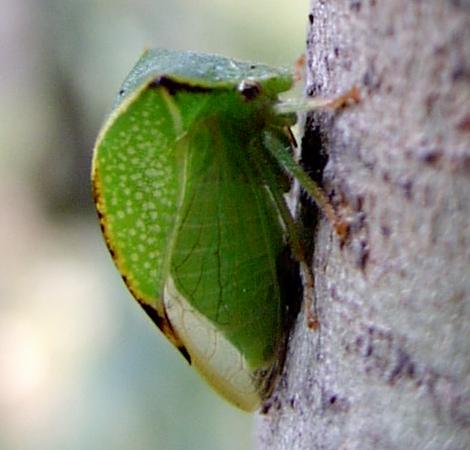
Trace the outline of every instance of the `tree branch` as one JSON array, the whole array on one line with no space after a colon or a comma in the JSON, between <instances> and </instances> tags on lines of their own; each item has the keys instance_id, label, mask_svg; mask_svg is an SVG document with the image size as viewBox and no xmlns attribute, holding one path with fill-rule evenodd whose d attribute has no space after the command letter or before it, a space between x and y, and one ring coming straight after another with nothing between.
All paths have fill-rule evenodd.
<instances>
[{"instance_id":1,"label":"tree branch","mask_svg":"<svg viewBox=\"0 0 470 450\"><path fill-rule=\"evenodd\" d=\"M331 98L358 84L362 93L362 103L336 114L324 113L306 121L306 132L322 142L330 157L324 173L324 186L342 213L352 217L350 241L342 248L324 219L318 229L313 263L320 323L316 331L307 330L302 313L291 336L285 369L271 401L267 415L259 418L259 449L361 449L403 449L462 450L470 446L470 47L470 6L466 0L367 0L312 0L307 53L307 93ZM317 151L308 144L303 153Z\"/></svg>"}]
</instances>

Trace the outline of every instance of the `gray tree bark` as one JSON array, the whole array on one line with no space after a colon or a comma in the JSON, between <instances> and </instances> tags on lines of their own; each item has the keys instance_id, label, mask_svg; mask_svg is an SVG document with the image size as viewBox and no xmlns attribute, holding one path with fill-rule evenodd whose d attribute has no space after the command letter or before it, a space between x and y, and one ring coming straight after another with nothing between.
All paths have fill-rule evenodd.
<instances>
[{"instance_id":1,"label":"gray tree bark","mask_svg":"<svg viewBox=\"0 0 470 450\"><path fill-rule=\"evenodd\" d=\"M320 325L316 331L306 328L302 310L292 333L284 371L271 400L268 412L258 418L258 449L335 449L352 450L383 449L470 450L470 2L466 0L312 0L307 47L307 93L331 98L357 85L361 90L362 102L338 113L320 114L306 124L319 135L330 157L323 178L325 188L343 214L349 214L352 221L349 241L342 247L324 219L318 227L313 264ZM303 153L316 150L305 147Z\"/></svg>"}]
</instances>

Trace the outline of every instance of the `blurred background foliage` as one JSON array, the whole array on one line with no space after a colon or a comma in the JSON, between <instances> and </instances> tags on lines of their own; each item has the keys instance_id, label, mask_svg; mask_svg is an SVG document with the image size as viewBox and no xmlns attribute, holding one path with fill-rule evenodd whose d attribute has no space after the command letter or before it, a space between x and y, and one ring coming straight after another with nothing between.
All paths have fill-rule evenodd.
<instances>
[{"instance_id":1,"label":"blurred background foliage","mask_svg":"<svg viewBox=\"0 0 470 450\"><path fill-rule=\"evenodd\" d=\"M308 0L283 1L257 0L0 0L0 247L3 257L0 274L0 446L1 450L185 449L251 449L253 416L239 412L212 393L133 302L113 266L101 238L90 194L89 169L94 138L121 82L145 47L156 46L218 53L244 59L290 66L303 51Z\"/></svg>"}]
</instances>

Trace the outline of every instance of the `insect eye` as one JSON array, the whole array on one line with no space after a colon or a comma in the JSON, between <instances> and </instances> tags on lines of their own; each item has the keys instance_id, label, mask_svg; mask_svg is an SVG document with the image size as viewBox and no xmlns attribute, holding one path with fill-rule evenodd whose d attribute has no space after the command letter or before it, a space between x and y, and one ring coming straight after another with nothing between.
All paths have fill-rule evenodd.
<instances>
[{"instance_id":1,"label":"insect eye","mask_svg":"<svg viewBox=\"0 0 470 450\"><path fill-rule=\"evenodd\" d=\"M249 79L245 79L240 82L237 88L241 95L247 100L252 100L258 96L261 92L261 87L259 83L257 81Z\"/></svg>"}]
</instances>

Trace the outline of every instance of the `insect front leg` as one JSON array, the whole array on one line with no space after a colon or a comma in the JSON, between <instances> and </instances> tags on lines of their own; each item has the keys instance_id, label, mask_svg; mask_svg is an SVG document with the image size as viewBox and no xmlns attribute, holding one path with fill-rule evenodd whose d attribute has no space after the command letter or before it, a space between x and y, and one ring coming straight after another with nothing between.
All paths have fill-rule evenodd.
<instances>
[{"instance_id":1,"label":"insect front leg","mask_svg":"<svg viewBox=\"0 0 470 450\"><path fill-rule=\"evenodd\" d=\"M348 233L348 223L338 215L329 199L320 187L305 171L295 160L280 140L270 133L265 133L265 144L268 149L281 166L297 180L302 188L308 195L313 200L332 226L342 243L346 240Z\"/></svg>"}]
</instances>

